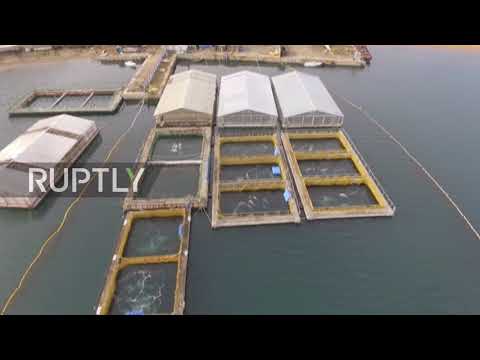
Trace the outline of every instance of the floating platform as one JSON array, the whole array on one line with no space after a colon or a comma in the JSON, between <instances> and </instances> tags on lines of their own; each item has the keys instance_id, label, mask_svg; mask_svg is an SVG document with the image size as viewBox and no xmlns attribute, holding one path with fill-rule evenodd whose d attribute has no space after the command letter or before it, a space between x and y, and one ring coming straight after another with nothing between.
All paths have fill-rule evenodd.
<instances>
[{"instance_id":1,"label":"floating platform","mask_svg":"<svg viewBox=\"0 0 480 360\"><path fill-rule=\"evenodd\" d=\"M7 208L35 208L48 193L51 189L48 181L43 182L46 192L35 188L33 192L29 192L29 168L54 169L54 183L56 183L63 177L65 168L69 168L77 159L94 139L99 131L94 122L92 121L68 115L59 115L38 121L0 152L0 207Z\"/></svg>"},{"instance_id":2,"label":"floating platform","mask_svg":"<svg viewBox=\"0 0 480 360\"><path fill-rule=\"evenodd\" d=\"M293 130L282 133L282 140L287 157L306 216L307 220L322 219L385 216L393 216L395 211L394 205L346 133L342 130L323 131L317 130Z\"/></svg>"},{"instance_id":3,"label":"floating platform","mask_svg":"<svg viewBox=\"0 0 480 360\"><path fill-rule=\"evenodd\" d=\"M122 100L121 89L108 90L80 89L82 90L35 90L12 106L9 111L9 115L42 115L65 114L91 114L114 113L118 108Z\"/></svg>"},{"instance_id":4,"label":"floating platform","mask_svg":"<svg viewBox=\"0 0 480 360\"><path fill-rule=\"evenodd\" d=\"M212 228L253 225L284 223L300 223L300 217L294 193L293 185L288 178L288 168L282 154L280 136L272 130L269 134L253 135L221 136L218 130L215 136L212 205Z\"/></svg>"},{"instance_id":5,"label":"floating platform","mask_svg":"<svg viewBox=\"0 0 480 360\"><path fill-rule=\"evenodd\" d=\"M97 310L97 315L170 315L182 315L185 307L185 292L191 215L189 209L163 209L161 210L139 211L129 212L126 216L108 274L105 287L102 292Z\"/></svg>"},{"instance_id":6,"label":"floating platform","mask_svg":"<svg viewBox=\"0 0 480 360\"><path fill-rule=\"evenodd\" d=\"M186 207L189 203L195 208L206 208L208 200L208 177L211 142L211 128L205 128L194 127L190 128L153 128L147 138L140 157L136 175L141 168L145 169L140 180L138 193L134 195L132 186L124 202L123 210L142 210L164 208Z\"/></svg>"}]
</instances>

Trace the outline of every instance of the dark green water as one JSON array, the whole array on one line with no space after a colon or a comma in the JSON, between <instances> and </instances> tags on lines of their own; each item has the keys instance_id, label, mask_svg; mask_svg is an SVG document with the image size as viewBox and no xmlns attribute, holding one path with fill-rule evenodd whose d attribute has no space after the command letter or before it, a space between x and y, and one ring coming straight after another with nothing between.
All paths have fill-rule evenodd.
<instances>
[{"instance_id":1,"label":"dark green water","mask_svg":"<svg viewBox=\"0 0 480 360\"><path fill-rule=\"evenodd\" d=\"M211 230L206 216L199 212L193 216L188 266L186 314L381 314L480 313L480 243L467 228L456 212L416 166L387 138L359 112L340 99L336 99L345 116L345 128L398 208L392 219L353 219L305 222L299 225L278 225ZM301 70L320 75L327 86L364 107L396 136L439 180L476 226L480 227L479 195L477 190L480 168L477 161L480 105L477 88L480 83L480 54L418 47L371 47L375 62L367 69L327 68ZM51 242L9 309L9 313L93 313L102 288L121 224L121 199L85 199L76 207L63 232ZM62 65L37 65L0 73L0 147L5 146L32 123L34 119L10 119L6 113L6 106L36 87L76 87L89 86L108 87L127 83L134 70L85 62L69 62ZM49 195L38 209L31 211L0 210L0 302L4 301L47 236L57 225L63 212L72 200ZM103 128L100 138L81 159L90 161L101 160L117 137L128 127L138 106L123 104L117 115L92 117ZM133 161L152 123L153 108L147 108L140 117L135 128L113 157L113 161ZM253 66L231 67L212 64L191 66L224 75L242 69L257 70L269 75L281 74L282 68Z\"/></svg>"}]
</instances>

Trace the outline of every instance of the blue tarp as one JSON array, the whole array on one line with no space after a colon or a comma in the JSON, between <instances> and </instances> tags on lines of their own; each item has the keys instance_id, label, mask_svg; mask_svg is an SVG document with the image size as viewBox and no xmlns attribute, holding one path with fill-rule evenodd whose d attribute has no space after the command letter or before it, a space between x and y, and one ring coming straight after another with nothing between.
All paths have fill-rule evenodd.
<instances>
[{"instance_id":1,"label":"blue tarp","mask_svg":"<svg viewBox=\"0 0 480 360\"><path fill-rule=\"evenodd\" d=\"M126 313L126 315L144 315L144 313L143 309L139 309L141 310L133 310Z\"/></svg>"},{"instance_id":2,"label":"blue tarp","mask_svg":"<svg viewBox=\"0 0 480 360\"><path fill-rule=\"evenodd\" d=\"M272 166L272 172L274 176L279 176L281 175L281 171L279 166Z\"/></svg>"},{"instance_id":3,"label":"blue tarp","mask_svg":"<svg viewBox=\"0 0 480 360\"><path fill-rule=\"evenodd\" d=\"M285 202L288 202L291 197L291 193L287 190L285 190L283 194Z\"/></svg>"}]
</instances>

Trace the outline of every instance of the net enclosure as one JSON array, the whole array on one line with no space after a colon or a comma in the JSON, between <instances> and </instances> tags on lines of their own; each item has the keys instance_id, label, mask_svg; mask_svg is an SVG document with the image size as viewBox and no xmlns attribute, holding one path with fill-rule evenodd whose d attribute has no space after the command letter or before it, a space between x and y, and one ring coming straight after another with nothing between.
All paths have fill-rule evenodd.
<instances>
[{"instance_id":1,"label":"net enclosure","mask_svg":"<svg viewBox=\"0 0 480 360\"><path fill-rule=\"evenodd\" d=\"M133 192L133 182L125 199L123 207L125 211L155 209L170 207L184 207L190 204L195 208L203 208L207 206L208 198L208 181L211 134L211 129L207 127L194 127L172 128L152 128L146 140L135 171L137 175L141 170L138 192Z\"/></svg>"},{"instance_id":2,"label":"net enclosure","mask_svg":"<svg viewBox=\"0 0 480 360\"><path fill-rule=\"evenodd\" d=\"M25 97L21 99L10 108L9 114L14 116L27 115L39 115L74 114L90 114L113 113L117 110L122 101L121 89L94 89L62 90L36 89Z\"/></svg>"},{"instance_id":3,"label":"net enclosure","mask_svg":"<svg viewBox=\"0 0 480 360\"><path fill-rule=\"evenodd\" d=\"M63 175L63 170L71 166L93 140L99 131L94 122L89 120L64 114L37 121L29 128L0 152L0 207L27 208L35 208L51 189L49 175L42 181L45 191L36 186L30 192L29 185L29 168L54 169L54 180L55 184Z\"/></svg>"},{"instance_id":4,"label":"net enclosure","mask_svg":"<svg viewBox=\"0 0 480 360\"><path fill-rule=\"evenodd\" d=\"M342 130L301 130L297 129L282 132L282 140L290 167L306 216L307 220L322 219L379 216L394 216L395 206L382 187L346 132ZM313 148L307 145L312 142Z\"/></svg>"},{"instance_id":5,"label":"net enclosure","mask_svg":"<svg viewBox=\"0 0 480 360\"><path fill-rule=\"evenodd\" d=\"M293 188L281 148L281 143L278 133L253 135L221 136L217 132L215 137L212 200L212 228L283 223L297 223L301 221Z\"/></svg>"},{"instance_id":6,"label":"net enclosure","mask_svg":"<svg viewBox=\"0 0 480 360\"><path fill-rule=\"evenodd\" d=\"M195 70L189 70L171 76L168 81L154 113L157 123L161 126L210 126L213 120L217 83L217 76L211 73Z\"/></svg>"},{"instance_id":7,"label":"net enclosure","mask_svg":"<svg viewBox=\"0 0 480 360\"><path fill-rule=\"evenodd\" d=\"M344 116L319 77L307 74L297 71L293 71L288 73L272 77L272 81L276 100L278 105L280 120L283 128L308 127L342 127Z\"/></svg>"},{"instance_id":8,"label":"net enclosure","mask_svg":"<svg viewBox=\"0 0 480 360\"><path fill-rule=\"evenodd\" d=\"M97 313L99 315L115 314L122 315L140 315L183 314L185 303L185 290L188 255L191 213L189 208L178 208L128 212L124 221L115 252L108 273L105 286L100 297Z\"/></svg>"},{"instance_id":9,"label":"net enclosure","mask_svg":"<svg viewBox=\"0 0 480 360\"><path fill-rule=\"evenodd\" d=\"M276 127L278 115L269 76L249 71L241 71L236 73L221 77L217 115L217 124L221 127Z\"/></svg>"}]
</instances>

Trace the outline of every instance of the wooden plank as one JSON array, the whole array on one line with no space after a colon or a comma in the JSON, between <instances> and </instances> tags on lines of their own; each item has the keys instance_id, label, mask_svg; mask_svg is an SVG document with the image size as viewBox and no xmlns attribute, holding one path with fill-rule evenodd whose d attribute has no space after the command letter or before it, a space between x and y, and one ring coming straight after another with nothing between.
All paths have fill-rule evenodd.
<instances>
[{"instance_id":1,"label":"wooden plank","mask_svg":"<svg viewBox=\"0 0 480 360\"><path fill-rule=\"evenodd\" d=\"M96 92L92 91L85 101L82 103L80 107L83 108L86 106L86 105L94 95L95 93Z\"/></svg>"}]
</instances>

